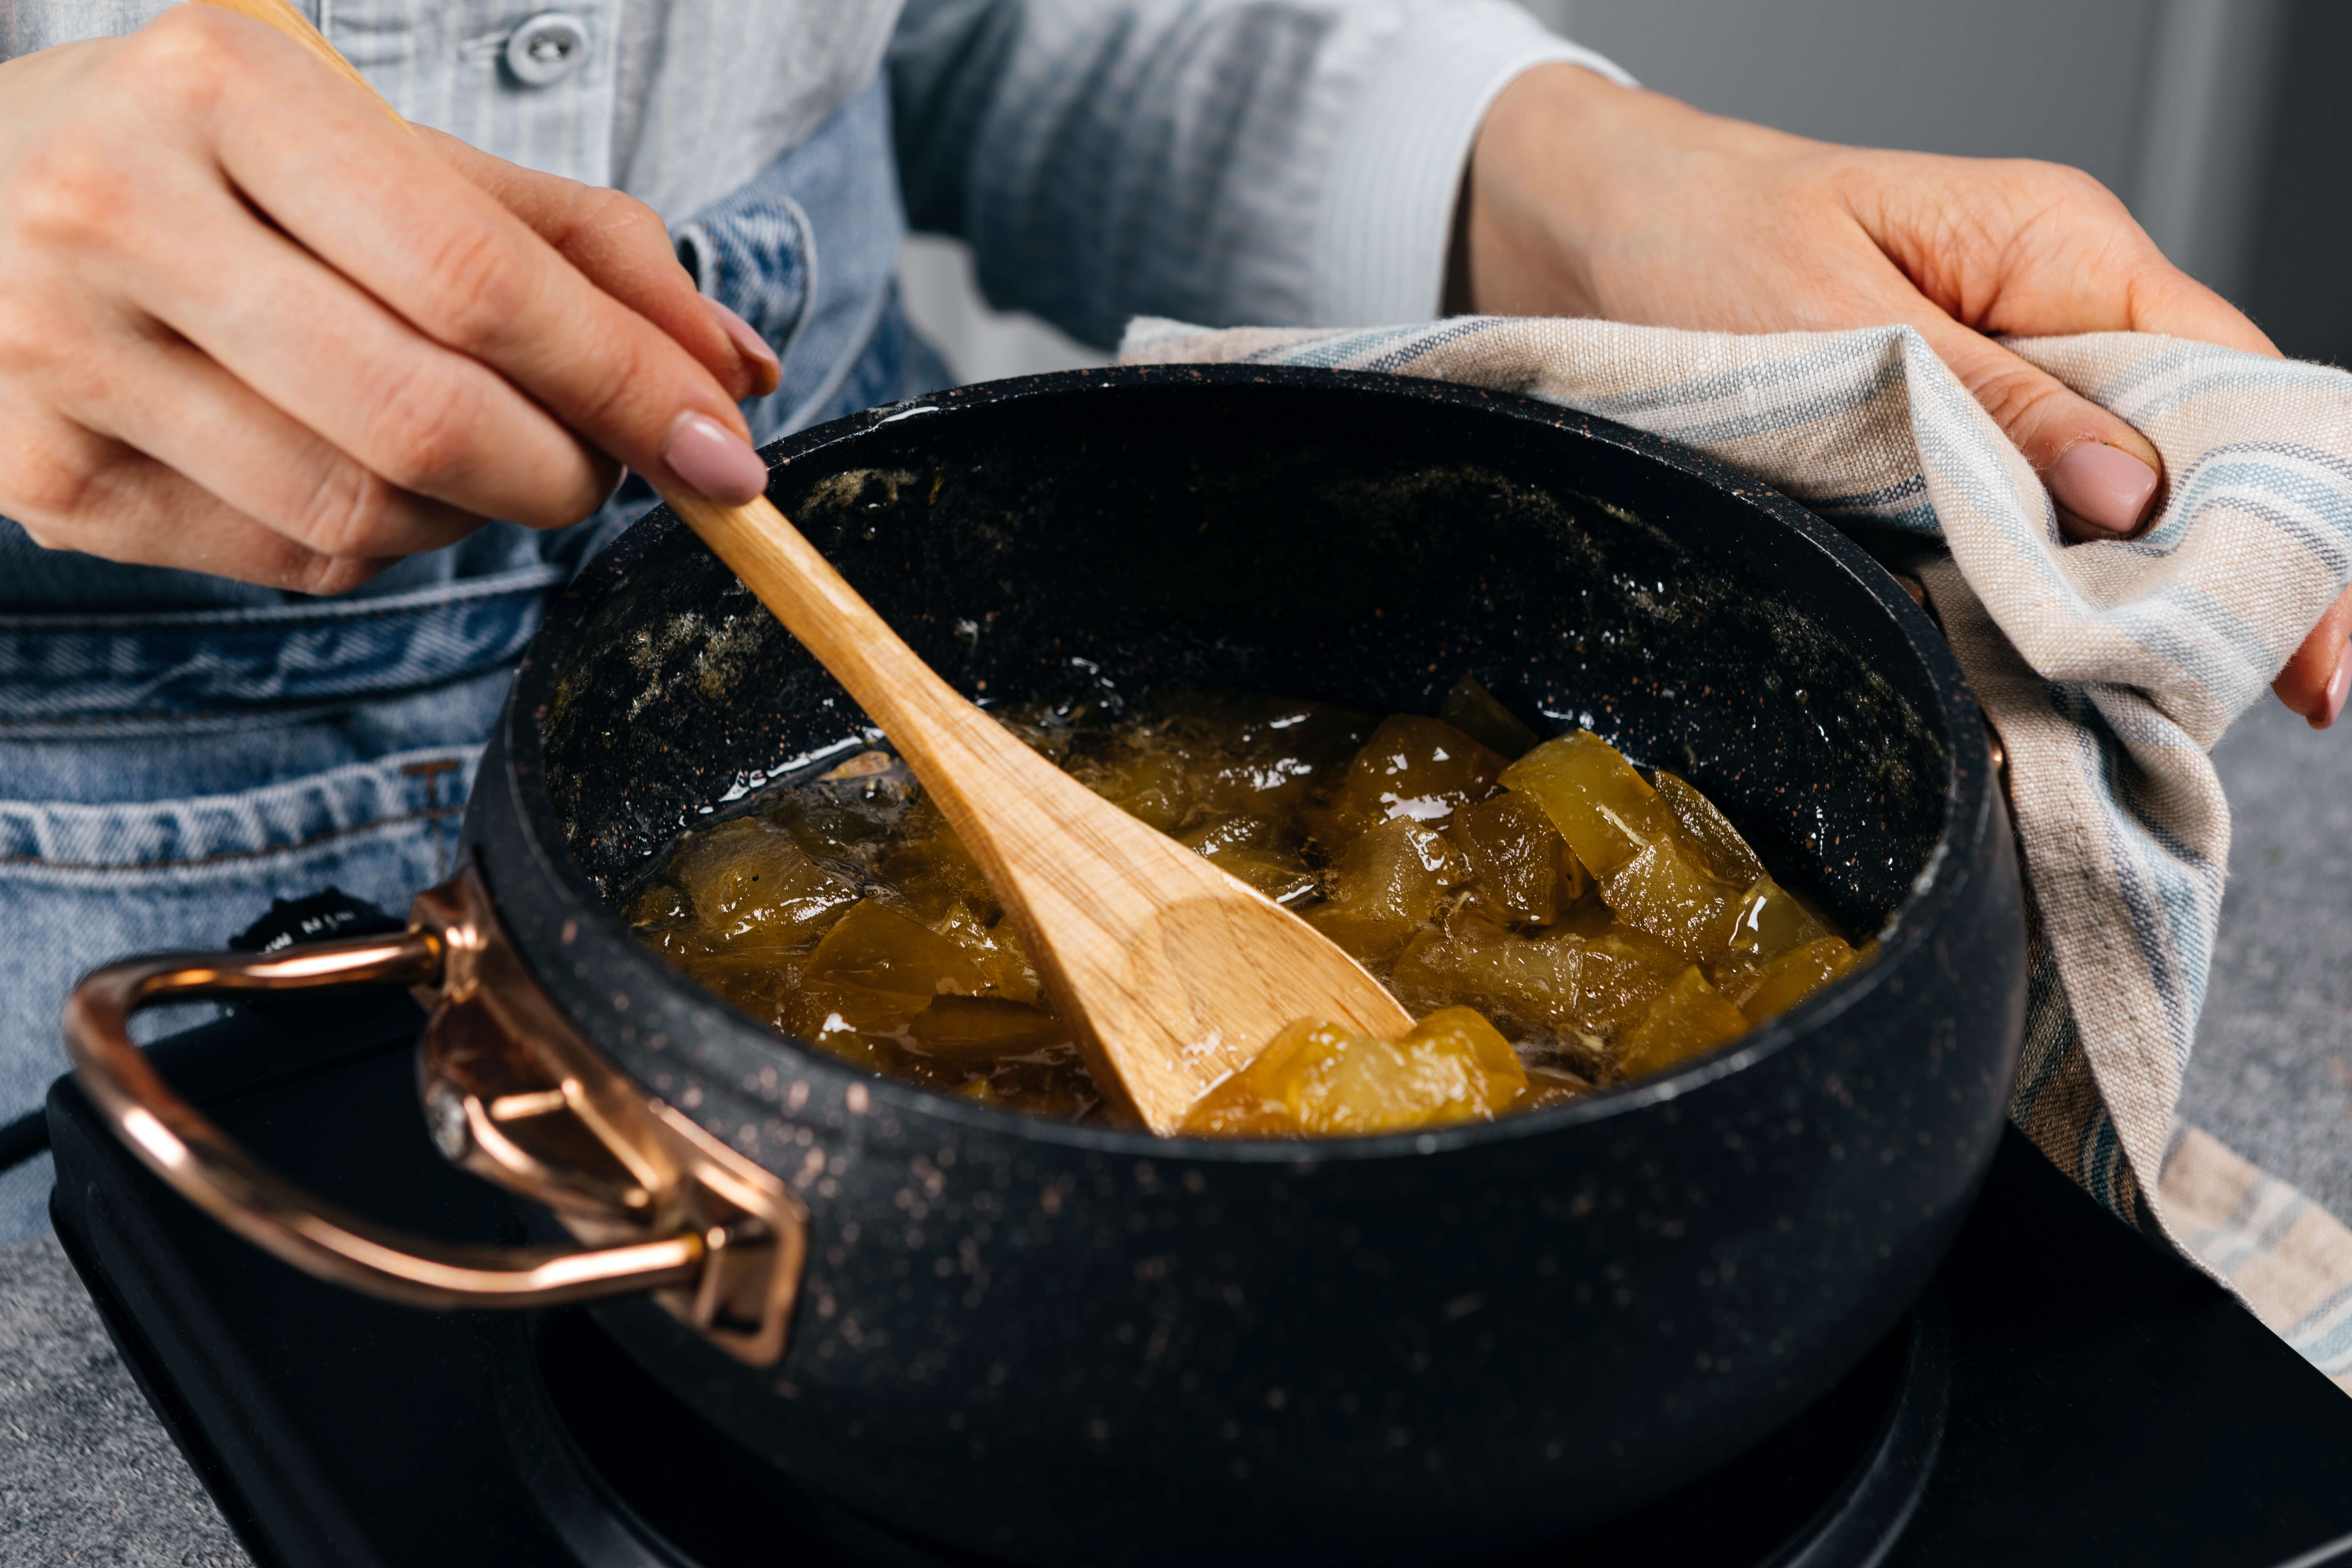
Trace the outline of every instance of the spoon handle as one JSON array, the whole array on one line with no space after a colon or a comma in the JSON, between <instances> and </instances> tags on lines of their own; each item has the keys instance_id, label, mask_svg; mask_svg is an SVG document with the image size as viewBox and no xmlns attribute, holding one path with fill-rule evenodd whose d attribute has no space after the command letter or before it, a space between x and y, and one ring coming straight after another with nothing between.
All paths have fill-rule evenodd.
<instances>
[{"instance_id":1,"label":"spoon handle","mask_svg":"<svg viewBox=\"0 0 2352 1568\"><path fill-rule=\"evenodd\" d=\"M204 0L207 4L264 24L300 45L366 92L404 128L414 131L397 110L357 71L289 0Z\"/></svg>"},{"instance_id":2,"label":"spoon handle","mask_svg":"<svg viewBox=\"0 0 2352 1568\"><path fill-rule=\"evenodd\" d=\"M842 683L913 764L928 779L962 778L977 763L1003 786L1055 792L1051 780L1068 781L947 686L888 626L764 496L742 507L729 507L688 494L666 494L662 497ZM414 129L289 0L204 0L263 24L301 45L367 94L404 129ZM932 793L993 879L992 851L967 824L971 805L959 793L933 787Z\"/></svg>"},{"instance_id":3,"label":"spoon handle","mask_svg":"<svg viewBox=\"0 0 2352 1568\"><path fill-rule=\"evenodd\" d=\"M765 496L735 507L681 493L664 500L843 686L905 757L977 856L991 857L990 833L975 823L968 784L982 782L1027 794L1060 793L1059 784L1097 799L954 689L914 651Z\"/></svg>"}]
</instances>

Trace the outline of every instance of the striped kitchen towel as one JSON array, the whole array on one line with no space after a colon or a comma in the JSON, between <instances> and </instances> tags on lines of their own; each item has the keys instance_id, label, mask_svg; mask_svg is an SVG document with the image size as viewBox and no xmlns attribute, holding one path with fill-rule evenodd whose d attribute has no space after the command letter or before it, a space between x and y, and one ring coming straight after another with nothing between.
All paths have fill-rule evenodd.
<instances>
[{"instance_id":1,"label":"striped kitchen towel","mask_svg":"<svg viewBox=\"0 0 2352 1568\"><path fill-rule=\"evenodd\" d=\"M2065 545L2048 496L2023 456L1912 328L1750 336L1644 328L1586 320L1474 317L1375 330L1210 329L1149 318L1130 325L1123 363L1263 363L1385 372L1471 383L1603 416L1705 451L1823 514L1940 539L1947 551L1921 572L1937 611L2006 751L2011 802L2036 919L2026 1049L2011 1116L2047 1154L2111 1211L2181 1246L2340 1381L2351 1369L2352 1235L2305 1203L2294 1225L2274 1224L2293 1191L2256 1172L2225 1177L2228 1152L2198 1132L2175 1140L2173 1116L2206 985L2229 849L2231 817L2208 754L2230 721L2254 701L2352 575L2352 374L2169 338L2115 333L2011 342L2012 350L2143 431L2165 458L2170 493L2156 524L2138 539Z\"/></svg>"},{"instance_id":2,"label":"striped kitchen towel","mask_svg":"<svg viewBox=\"0 0 2352 1568\"><path fill-rule=\"evenodd\" d=\"M2352 1392L2352 1231L2288 1184L2269 1175L2200 1130L2176 1124L2158 1187L2166 1219L2185 1249L2231 1285L2258 1317L2348 1394Z\"/></svg>"}]
</instances>

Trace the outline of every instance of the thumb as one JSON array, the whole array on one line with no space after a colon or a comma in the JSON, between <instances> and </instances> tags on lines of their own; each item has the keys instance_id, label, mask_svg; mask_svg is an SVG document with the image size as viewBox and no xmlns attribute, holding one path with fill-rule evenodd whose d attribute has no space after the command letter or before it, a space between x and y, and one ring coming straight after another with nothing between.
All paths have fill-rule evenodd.
<instances>
[{"instance_id":1,"label":"thumb","mask_svg":"<svg viewBox=\"0 0 2352 1568\"><path fill-rule=\"evenodd\" d=\"M2150 442L2129 426L1985 336L1931 309L1929 316L1913 323L2024 455L2051 493L2065 536L2077 542L2129 535L2151 514L2161 485L2162 460Z\"/></svg>"},{"instance_id":2,"label":"thumb","mask_svg":"<svg viewBox=\"0 0 2352 1568\"><path fill-rule=\"evenodd\" d=\"M2075 541L2124 536L2135 531L2153 510L2161 485L2161 458L2139 432L1991 341L1937 311L1914 321L1937 354L1958 376L2041 475L2057 506L2063 532ZM2342 713L2352 679L2352 592L2347 592L2326 614L2273 684L2281 702L2318 728L2327 728Z\"/></svg>"}]
</instances>

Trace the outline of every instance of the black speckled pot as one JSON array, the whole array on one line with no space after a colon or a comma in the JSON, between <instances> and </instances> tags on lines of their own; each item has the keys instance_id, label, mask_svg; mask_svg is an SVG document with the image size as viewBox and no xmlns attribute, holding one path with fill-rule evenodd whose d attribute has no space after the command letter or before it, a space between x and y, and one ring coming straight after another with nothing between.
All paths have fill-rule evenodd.
<instances>
[{"instance_id":1,"label":"black speckled pot","mask_svg":"<svg viewBox=\"0 0 2352 1568\"><path fill-rule=\"evenodd\" d=\"M639 525L568 590L524 663L467 825L520 949L594 1040L636 1079L796 1184L813 1208L812 1265L785 1361L757 1372L719 1355L642 1302L597 1310L635 1356L717 1423L830 1499L933 1543L1036 1563L1353 1562L1471 1557L1619 1512L1699 1475L1794 1415L1889 1328L1937 1265L1996 1145L2020 1041L2025 956L2017 872L1979 715L1946 645L1897 584L1843 538L1785 500L1688 452L1602 422L1502 395L1380 376L1234 368L1108 371L989 384L835 423L772 447L772 495L933 664L969 692L1013 695L1097 678L1128 689L1183 679L1424 711L1467 668L1524 713L1586 725L1706 788L1773 862L1865 932L1893 921L1877 963L1726 1051L1664 1079L1545 1114L1440 1133L1292 1146L1174 1142L1032 1121L878 1081L767 1035L636 946L610 902L674 833L852 736L863 720L835 686L667 512Z\"/></svg>"}]
</instances>

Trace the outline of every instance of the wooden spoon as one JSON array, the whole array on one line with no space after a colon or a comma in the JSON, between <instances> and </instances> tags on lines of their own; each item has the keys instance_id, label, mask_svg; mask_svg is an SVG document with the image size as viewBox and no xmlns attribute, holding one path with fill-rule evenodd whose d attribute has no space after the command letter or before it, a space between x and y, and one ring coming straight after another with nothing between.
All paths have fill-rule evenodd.
<instances>
[{"instance_id":1,"label":"wooden spoon","mask_svg":"<svg viewBox=\"0 0 2352 1568\"><path fill-rule=\"evenodd\" d=\"M1171 1133L1203 1090L1249 1061L1286 1024L1307 1015L1391 1037L1412 1026L1403 1007L1346 953L1287 910L1097 795L1037 754L932 672L769 500L729 507L687 493L663 499L827 668L892 741L961 838L1015 923L1055 1006L1086 1052L1100 1089L1157 1133ZM207 0L277 28L328 59L345 76L375 93L286 0Z\"/></svg>"},{"instance_id":2,"label":"wooden spoon","mask_svg":"<svg viewBox=\"0 0 2352 1568\"><path fill-rule=\"evenodd\" d=\"M1072 1027L1106 1093L1117 1083L1135 1114L1156 1132L1172 1132L1202 1091L1249 1061L1287 1022L1310 1014L1391 1037L1412 1027L1411 1016L1349 956L1295 915L1085 787L955 691L917 657L810 543L764 499L737 508L676 494L668 503L827 668L887 734L964 842L1013 920L1058 1013Z\"/></svg>"}]
</instances>

